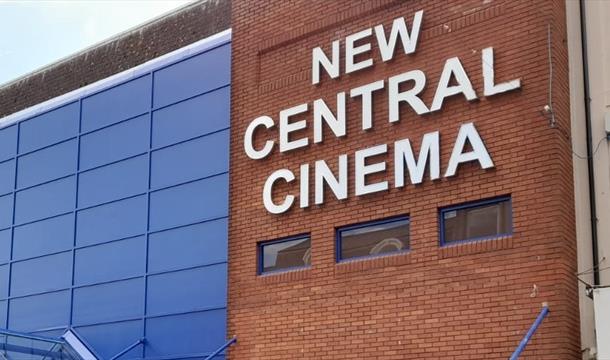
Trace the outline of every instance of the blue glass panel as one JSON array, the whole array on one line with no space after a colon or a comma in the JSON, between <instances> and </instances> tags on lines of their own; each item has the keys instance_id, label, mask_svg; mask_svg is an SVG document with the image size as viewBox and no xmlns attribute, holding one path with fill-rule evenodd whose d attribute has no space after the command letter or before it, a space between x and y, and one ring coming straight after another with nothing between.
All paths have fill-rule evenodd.
<instances>
[{"instance_id":1,"label":"blue glass panel","mask_svg":"<svg viewBox=\"0 0 610 360\"><path fill-rule=\"evenodd\" d=\"M21 191L16 194L15 215L16 223L21 223L44 218L70 211L74 208L75 202L75 177L72 176Z\"/></svg>"},{"instance_id":2,"label":"blue glass panel","mask_svg":"<svg viewBox=\"0 0 610 360\"><path fill-rule=\"evenodd\" d=\"M227 219L221 219L212 221L151 234L149 238L149 271L160 271L190 267L203 264L207 264L226 261L227 259Z\"/></svg>"},{"instance_id":3,"label":"blue glass panel","mask_svg":"<svg viewBox=\"0 0 610 360\"><path fill-rule=\"evenodd\" d=\"M14 189L15 175L15 160L11 160L0 163L0 194L5 194L12 191Z\"/></svg>"},{"instance_id":4,"label":"blue glass panel","mask_svg":"<svg viewBox=\"0 0 610 360\"><path fill-rule=\"evenodd\" d=\"M19 331L31 331L47 329L52 327L67 326L69 322L70 312L70 291L57 292L27 297L10 300L9 329Z\"/></svg>"},{"instance_id":5,"label":"blue glass panel","mask_svg":"<svg viewBox=\"0 0 610 360\"><path fill-rule=\"evenodd\" d=\"M171 356L174 358L179 358L181 354L206 353L212 352L225 342L226 326L225 309L179 315L147 319L147 336L146 351L147 357L166 356Z\"/></svg>"},{"instance_id":6,"label":"blue glass panel","mask_svg":"<svg viewBox=\"0 0 610 360\"><path fill-rule=\"evenodd\" d=\"M82 327L77 327L76 330L103 359L110 359L129 346L143 337L143 321L132 321ZM142 352L143 346L141 345L122 356L122 360L142 358Z\"/></svg>"},{"instance_id":7,"label":"blue glass panel","mask_svg":"<svg viewBox=\"0 0 610 360\"><path fill-rule=\"evenodd\" d=\"M140 196L80 211L77 216L77 235L76 242L78 246L89 245L112 240L139 235L145 232L147 223L146 196Z\"/></svg>"},{"instance_id":8,"label":"blue glass panel","mask_svg":"<svg viewBox=\"0 0 610 360\"><path fill-rule=\"evenodd\" d=\"M0 263L4 263L9 261L10 260L11 248L11 231L9 228L8 230L0 231Z\"/></svg>"},{"instance_id":9,"label":"blue glass panel","mask_svg":"<svg viewBox=\"0 0 610 360\"><path fill-rule=\"evenodd\" d=\"M145 237L143 236L80 249L76 250L75 267L75 284L88 284L113 280L141 275L145 273L145 252L146 250Z\"/></svg>"},{"instance_id":10,"label":"blue glass panel","mask_svg":"<svg viewBox=\"0 0 610 360\"><path fill-rule=\"evenodd\" d=\"M59 338L65 333L66 329L55 329L57 330L52 330L36 331L29 333L31 334L45 337L50 338Z\"/></svg>"},{"instance_id":11,"label":"blue glass panel","mask_svg":"<svg viewBox=\"0 0 610 360\"><path fill-rule=\"evenodd\" d=\"M13 125L5 128L0 129L0 161L2 161L15 156L17 147L17 125Z\"/></svg>"},{"instance_id":12,"label":"blue glass panel","mask_svg":"<svg viewBox=\"0 0 610 360\"><path fill-rule=\"evenodd\" d=\"M143 113L149 110L151 105L150 101L151 85L150 77L148 75L114 87L82 100L82 131L88 131L118 122Z\"/></svg>"},{"instance_id":13,"label":"blue glass panel","mask_svg":"<svg viewBox=\"0 0 610 360\"><path fill-rule=\"evenodd\" d=\"M153 129L152 142L154 147L164 146L194 137L230 127L230 87L225 87L209 93L204 94L189 100L158 110L153 113Z\"/></svg>"},{"instance_id":14,"label":"blue glass panel","mask_svg":"<svg viewBox=\"0 0 610 360\"><path fill-rule=\"evenodd\" d=\"M159 275L150 276L148 280L147 307L147 312L152 315L185 312L204 309L225 307L226 301L227 267L225 263L198 268L167 273Z\"/></svg>"},{"instance_id":15,"label":"blue glass panel","mask_svg":"<svg viewBox=\"0 0 610 360\"><path fill-rule=\"evenodd\" d=\"M229 84L230 80L230 65L231 47L229 43L224 45L170 66L156 72L154 76L154 107L162 106Z\"/></svg>"},{"instance_id":16,"label":"blue glass panel","mask_svg":"<svg viewBox=\"0 0 610 360\"><path fill-rule=\"evenodd\" d=\"M16 226L14 232L13 259L19 259L37 256L61 251L70 249L73 245L74 241L74 213L63 215L17 227Z\"/></svg>"},{"instance_id":17,"label":"blue glass panel","mask_svg":"<svg viewBox=\"0 0 610 360\"><path fill-rule=\"evenodd\" d=\"M74 307L73 320L75 324L91 324L131 318L142 316L144 312L144 305L142 300L144 295L144 278L138 278L129 280L79 288L74 290Z\"/></svg>"},{"instance_id":18,"label":"blue glass panel","mask_svg":"<svg viewBox=\"0 0 610 360\"><path fill-rule=\"evenodd\" d=\"M20 126L19 143L19 152L21 153L33 150L76 136L78 133L79 111L79 103L75 102L48 112L25 121L21 122Z\"/></svg>"},{"instance_id":19,"label":"blue glass panel","mask_svg":"<svg viewBox=\"0 0 610 360\"><path fill-rule=\"evenodd\" d=\"M8 309L7 304L8 306L8 301L0 301L0 325L2 328L6 328L8 327L6 323L7 317L7 313Z\"/></svg>"},{"instance_id":20,"label":"blue glass panel","mask_svg":"<svg viewBox=\"0 0 610 360\"><path fill-rule=\"evenodd\" d=\"M9 283L8 279L9 269L9 265L3 265L1 266L0 267L0 299L8 297L8 291Z\"/></svg>"},{"instance_id":21,"label":"blue glass panel","mask_svg":"<svg viewBox=\"0 0 610 360\"><path fill-rule=\"evenodd\" d=\"M81 102L77 101L24 121L15 126L0 130L0 326L57 337L72 319L81 335L105 358L109 358L145 335L143 315L147 304L151 313L167 315L148 318L148 357L183 358L189 354L210 352L225 342L226 330L226 282L228 190L228 158L230 103L230 48L228 44L155 72L155 94L152 93L152 77L147 75L82 99L82 136L78 147ZM118 199L147 192L149 180L157 187L173 187L128 199ZM143 358L143 345L125 355L124 359ZM150 110L153 95L157 106L168 106L153 113L152 135ZM151 178L148 153L152 140L155 148ZM11 281L7 278L11 251L14 261ZM151 271L147 295L144 273ZM145 236L149 221L155 233ZM18 142L22 157L14 160ZM15 179L20 190L12 195ZM3 300L10 290L15 298ZM15 229L2 230L15 222ZM78 169L82 171L78 176L70 176ZM204 312L202 308L221 308ZM15 167L20 171L16 180Z\"/></svg>"},{"instance_id":22,"label":"blue glass panel","mask_svg":"<svg viewBox=\"0 0 610 360\"><path fill-rule=\"evenodd\" d=\"M149 134L150 130L148 115L144 115L101 130L99 130L81 137L81 145L80 166L81 170L105 164L139 154L147 151L150 140Z\"/></svg>"},{"instance_id":23,"label":"blue glass panel","mask_svg":"<svg viewBox=\"0 0 610 360\"><path fill-rule=\"evenodd\" d=\"M18 296L35 293L56 290L71 286L72 270L72 252L65 252L57 254L46 256L29 260L13 263L11 278L11 295Z\"/></svg>"},{"instance_id":24,"label":"blue glass panel","mask_svg":"<svg viewBox=\"0 0 610 360\"><path fill-rule=\"evenodd\" d=\"M0 197L0 228L5 228L11 226L12 222L13 210L13 196L14 195L11 194Z\"/></svg>"},{"instance_id":25,"label":"blue glass panel","mask_svg":"<svg viewBox=\"0 0 610 360\"><path fill-rule=\"evenodd\" d=\"M228 212L228 175L224 174L202 180L156 192L151 194L150 215L150 220L151 230L158 230L215 218L227 216Z\"/></svg>"},{"instance_id":26,"label":"blue glass panel","mask_svg":"<svg viewBox=\"0 0 610 360\"><path fill-rule=\"evenodd\" d=\"M148 191L148 155L143 155L138 157L126 160L82 173L79 176L79 198L78 196L79 207L84 207L101 203Z\"/></svg>"},{"instance_id":27,"label":"blue glass panel","mask_svg":"<svg viewBox=\"0 0 610 360\"><path fill-rule=\"evenodd\" d=\"M217 174L228 171L229 161L229 131L226 130L221 132L212 134L199 138L165 148L152 153L151 174L152 187L155 188L171 185ZM172 171L167 171L167 169L172 169Z\"/></svg>"},{"instance_id":28,"label":"blue glass panel","mask_svg":"<svg viewBox=\"0 0 610 360\"><path fill-rule=\"evenodd\" d=\"M73 173L76 171L77 157L77 140L71 140L66 142L43 149L20 157L18 161L18 170L17 183L19 188L30 186Z\"/></svg>"}]
</instances>

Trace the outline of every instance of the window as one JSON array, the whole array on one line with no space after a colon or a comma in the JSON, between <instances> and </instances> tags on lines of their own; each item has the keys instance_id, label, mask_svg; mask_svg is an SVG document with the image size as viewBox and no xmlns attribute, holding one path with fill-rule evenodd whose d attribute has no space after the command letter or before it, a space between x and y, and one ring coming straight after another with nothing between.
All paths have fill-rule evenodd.
<instances>
[{"instance_id":1,"label":"window","mask_svg":"<svg viewBox=\"0 0 610 360\"><path fill-rule=\"evenodd\" d=\"M311 244L309 235L303 235L294 237L259 243L259 274L277 271L308 267L311 263Z\"/></svg>"},{"instance_id":2,"label":"window","mask_svg":"<svg viewBox=\"0 0 610 360\"><path fill-rule=\"evenodd\" d=\"M362 257L377 256L406 251L409 249L409 217L401 217L399 218L389 219L354 225L337 229L337 261Z\"/></svg>"},{"instance_id":3,"label":"window","mask_svg":"<svg viewBox=\"0 0 610 360\"><path fill-rule=\"evenodd\" d=\"M451 244L458 242L483 239L493 238L512 234L512 207L510 197L502 197L464 205L445 208L440 210L441 245Z\"/></svg>"}]
</instances>

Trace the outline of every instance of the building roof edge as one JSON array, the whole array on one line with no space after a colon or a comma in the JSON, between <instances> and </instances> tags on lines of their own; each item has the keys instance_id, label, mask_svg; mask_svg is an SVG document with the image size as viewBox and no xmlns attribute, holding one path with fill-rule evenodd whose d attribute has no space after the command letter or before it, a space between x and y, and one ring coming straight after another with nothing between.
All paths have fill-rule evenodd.
<instances>
[{"instance_id":1,"label":"building roof edge","mask_svg":"<svg viewBox=\"0 0 610 360\"><path fill-rule=\"evenodd\" d=\"M0 90L11 86L30 77L35 76L39 74L85 54L92 50L106 45L123 38L133 33L141 31L147 27L169 16L185 11L189 8L200 4L200 1L194 0L184 5L163 13L135 26L129 28L100 41L62 57L40 67L0 84Z\"/></svg>"},{"instance_id":2,"label":"building roof edge","mask_svg":"<svg viewBox=\"0 0 610 360\"><path fill-rule=\"evenodd\" d=\"M150 60L144 63L90 84L32 106L11 114L0 119L0 129L7 127L21 121L44 113L64 105L79 98L84 97L116 85L138 77L156 68L159 68L174 63L188 56L203 52L214 47L230 42L231 38L232 28L223 31Z\"/></svg>"}]
</instances>

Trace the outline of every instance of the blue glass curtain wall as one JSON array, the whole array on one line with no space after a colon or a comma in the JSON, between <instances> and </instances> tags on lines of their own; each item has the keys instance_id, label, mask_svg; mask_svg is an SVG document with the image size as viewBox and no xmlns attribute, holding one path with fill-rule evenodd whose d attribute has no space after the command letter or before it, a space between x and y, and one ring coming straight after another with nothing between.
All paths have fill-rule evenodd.
<instances>
[{"instance_id":1,"label":"blue glass curtain wall","mask_svg":"<svg viewBox=\"0 0 610 360\"><path fill-rule=\"evenodd\" d=\"M0 327L55 337L71 325L102 357L109 358L144 336L147 342L126 354L122 359L202 357L226 342L227 239L230 102L230 39L143 74L136 78L72 101L45 113L22 121L0 130Z\"/></svg>"}]
</instances>

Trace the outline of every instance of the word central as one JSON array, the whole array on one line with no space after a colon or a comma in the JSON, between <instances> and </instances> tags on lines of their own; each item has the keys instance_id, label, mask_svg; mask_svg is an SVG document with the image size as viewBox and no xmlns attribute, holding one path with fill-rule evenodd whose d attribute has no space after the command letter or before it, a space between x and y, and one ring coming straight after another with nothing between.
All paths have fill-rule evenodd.
<instances>
[{"instance_id":1,"label":"word central","mask_svg":"<svg viewBox=\"0 0 610 360\"><path fill-rule=\"evenodd\" d=\"M470 80L459 59L455 57L446 61L430 108L420 99L420 93L424 90L426 79L425 73L420 70L413 70L390 77L387 82L389 123L400 121L400 105L405 103L419 115L441 110L445 98L456 95L463 94L466 100L472 101L478 98ZM306 147L310 144L310 139L306 137L291 140L291 133L297 132L307 128L307 119L301 118L303 114L309 111L311 105L313 116L313 143L319 143L323 141L323 127L327 125L336 137L346 136L346 92L338 92L336 99L336 108L334 113L323 99L317 99L311 104L305 103L294 106L279 112L279 151L284 152ZM386 81L380 80L349 90L350 98L359 98L362 104L361 119L362 129L367 130L373 127L373 93L386 88ZM269 129L275 126L275 122L270 116L262 116L253 120L246 129L244 140L245 153L252 159L261 159L270 154L275 145L275 141L267 140L262 148L256 150L253 144L255 131L259 128ZM520 81L516 80L500 84L495 84L494 79L493 64L493 48L487 48L482 51L482 66L484 81L483 95L489 96L515 89L520 88ZM404 85L412 82L412 87L406 90L400 90ZM449 85L453 81L454 85Z\"/></svg>"}]
</instances>

